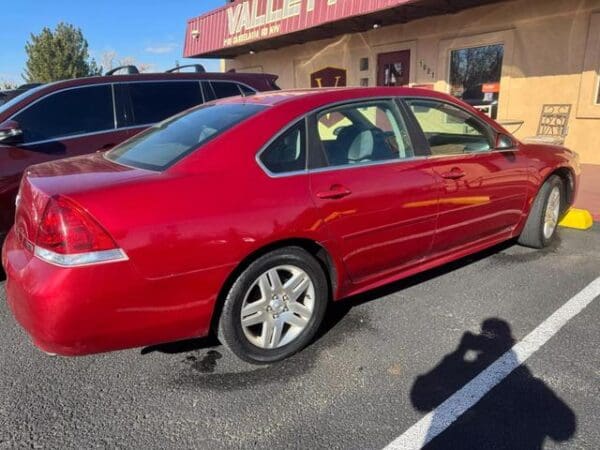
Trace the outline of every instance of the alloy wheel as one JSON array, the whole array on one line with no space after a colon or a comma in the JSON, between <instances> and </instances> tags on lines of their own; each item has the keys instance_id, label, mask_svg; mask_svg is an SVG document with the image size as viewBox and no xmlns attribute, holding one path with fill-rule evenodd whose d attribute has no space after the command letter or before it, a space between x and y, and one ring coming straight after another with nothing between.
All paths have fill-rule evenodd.
<instances>
[{"instance_id":1,"label":"alloy wheel","mask_svg":"<svg viewBox=\"0 0 600 450\"><path fill-rule=\"evenodd\" d=\"M543 231L545 239L550 239L554 233L557 226L560 213L561 199L560 189L558 186L554 186L549 195L547 204L544 216L544 220Z\"/></svg>"},{"instance_id":2,"label":"alloy wheel","mask_svg":"<svg viewBox=\"0 0 600 450\"><path fill-rule=\"evenodd\" d=\"M282 347L290 343L300 336L309 324L315 309L315 286L309 275L305 271L294 265L281 265L271 269L259 276L251 286L245 295L241 310L241 323L244 334L251 344L263 349L273 349Z\"/></svg>"}]
</instances>

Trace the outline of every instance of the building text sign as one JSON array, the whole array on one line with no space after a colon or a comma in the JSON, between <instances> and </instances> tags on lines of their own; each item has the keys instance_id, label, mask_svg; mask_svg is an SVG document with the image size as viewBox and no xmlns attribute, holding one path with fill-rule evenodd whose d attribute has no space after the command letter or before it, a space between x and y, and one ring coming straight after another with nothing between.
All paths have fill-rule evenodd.
<instances>
[{"instance_id":1,"label":"building text sign","mask_svg":"<svg viewBox=\"0 0 600 450\"><path fill-rule=\"evenodd\" d=\"M219 51L308 29L347 18L371 13L403 4L415 0L249 0L239 0L189 21L187 30L184 54L187 58L206 55L217 56Z\"/></svg>"},{"instance_id":2,"label":"building text sign","mask_svg":"<svg viewBox=\"0 0 600 450\"><path fill-rule=\"evenodd\" d=\"M223 43L224 47L238 44L247 41L270 37L281 33L281 27L279 23L283 20L299 16L304 13L314 12L316 0L282 0L281 7L277 7L277 0L247 0L227 9L228 37L226 37ZM336 4L338 0L327 0L327 5L331 6Z\"/></svg>"}]
</instances>

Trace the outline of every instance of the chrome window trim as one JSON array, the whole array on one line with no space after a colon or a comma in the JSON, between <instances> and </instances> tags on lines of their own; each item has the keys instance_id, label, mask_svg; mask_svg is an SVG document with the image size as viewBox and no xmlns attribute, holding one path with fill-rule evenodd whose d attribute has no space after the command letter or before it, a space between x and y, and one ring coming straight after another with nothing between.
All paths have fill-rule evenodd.
<instances>
[{"instance_id":1,"label":"chrome window trim","mask_svg":"<svg viewBox=\"0 0 600 450\"><path fill-rule=\"evenodd\" d=\"M113 86L118 85L136 83L171 83L175 82L200 83L200 87L202 81L220 81L230 83L242 84L256 93L259 93L256 89L243 82L228 80L201 79L195 80L191 79L171 80L162 80L158 79L156 80L140 80L105 82L100 83L86 84L59 89L48 93L30 103L22 109L10 116L7 120L13 120L15 116L25 111L39 102L53 95L71 90L92 87L106 86L107 85ZM202 89L200 89L203 99L205 100Z\"/></svg>"},{"instance_id":2,"label":"chrome window trim","mask_svg":"<svg viewBox=\"0 0 600 450\"><path fill-rule=\"evenodd\" d=\"M74 135L57 136L51 139L31 142L21 144L22 147L37 145L53 142L60 140L65 140L96 135L119 130L126 130L134 128L149 127L156 123L123 127L118 127L116 112L116 106L115 85L119 85L137 83L170 83L177 82L194 83L203 81L201 80L190 80L184 79L182 80L136 80L126 81L108 82L80 85L57 90L49 93L35 100L17 112L10 116L7 120L12 120L18 115L24 112L39 102L57 94L77 89L106 86L111 86L113 107L113 113L114 127L102 130ZM200 84L200 92L204 103L204 95Z\"/></svg>"},{"instance_id":3,"label":"chrome window trim","mask_svg":"<svg viewBox=\"0 0 600 450\"><path fill-rule=\"evenodd\" d=\"M371 97L352 99L348 99L316 108L294 119L264 145L255 155L255 159L260 168L271 178L280 178L290 176L296 176L305 174L325 172L330 170L353 169L368 166L379 165L402 162L411 159L420 159L425 157L419 157L405 158L396 160L376 161L369 163L354 165L349 165L331 166L315 169L309 169L308 166L309 148L308 150L309 134L308 123L306 123L306 136L307 154L306 169L302 171L287 172L279 174L275 174L266 168L260 159L261 154L277 139L291 128L302 120L307 121L308 117L325 110L340 108L346 105L365 103L376 101L394 102L396 97L378 97ZM397 114L402 114L398 110Z\"/></svg>"},{"instance_id":4,"label":"chrome window trim","mask_svg":"<svg viewBox=\"0 0 600 450\"><path fill-rule=\"evenodd\" d=\"M202 104L204 104L206 103L206 99L203 87L202 86L202 80L198 80L198 85L199 87L202 100Z\"/></svg>"},{"instance_id":5,"label":"chrome window trim","mask_svg":"<svg viewBox=\"0 0 600 450\"><path fill-rule=\"evenodd\" d=\"M111 90L113 106L113 115L114 125L114 129L118 129L117 113L116 104L116 97L115 88L114 84L111 84Z\"/></svg>"},{"instance_id":6,"label":"chrome window trim","mask_svg":"<svg viewBox=\"0 0 600 450\"><path fill-rule=\"evenodd\" d=\"M371 97L339 101L328 105L316 108L295 119L272 138L257 152L255 159L260 168L271 178L279 178L318 173L351 169L359 169L363 167L368 167L393 164L399 164L423 160L455 158L459 156L467 156L486 155L494 153L513 153L518 150L518 146L514 148L498 150L492 149L484 151L454 155L430 155L382 161L375 161L368 163L353 165L347 165L331 166L313 169L308 169L308 161L305 170L276 174L268 170L264 165L260 159L260 155L278 138L301 120L305 120L313 114L317 114L321 111L343 106L348 104L363 103L373 101L393 101L397 99L403 101L412 99L423 100L438 101L460 109L474 118L487 128L496 133L500 132L463 107L452 102L431 97L421 96L395 96L393 97ZM308 144L309 131L307 122L306 126L307 140L307 146Z\"/></svg>"},{"instance_id":7,"label":"chrome window trim","mask_svg":"<svg viewBox=\"0 0 600 450\"><path fill-rule=\"evenodd\" d=\"M102 130L100 131L89 133L85 133L76 135L72 135L61 137L40 141L33 142L24 144L20 144L20 147L25 147L50 143L59 141L63 141L102 134L111 133L118 131L125 131L138 128L149 128L156 124L153 123L151 124L138 125L134 126L122 127L115 129Z\"/></svg>"},{"instance_id":8,"label":"chrome window trim","mask_svg":"<svg viewBox=\"0 0 600 450\"><path fill-rule=\"evenodd\" d=\"M13 120L16 116L21 114L41 101L58 94L69 91L79 89L90 88L95 87L110 86L114 83L97 83L99 84L80 85L54 91L47 94L35 100L26 106L22 109L10 116L7 120ZM48 140L32 142L22 145L30 145L52 141L57 140L64 136L57 136L58 137ZM90 133L84 133L87 135L97 134L113 130L116 128L109 128L111 129L100 130ZM113 99L113 115L115 110L114 96ZM65 136L63 137L72 137L70 136ZM112 87L111 90L115 90Z\"/></svg>"},{"instance_id":9,"label":"chrome window trim","mask_svg":"<svg viewBox=\"0 0 600 450\"><path fill-rule=\"evenodd\" d=\"M203 85L202 80L200 80L199 83L202 95L203 101L203 103L207 103L208 102L206 93L204 92L205 88Z\"/></svg>"}]
</instances>

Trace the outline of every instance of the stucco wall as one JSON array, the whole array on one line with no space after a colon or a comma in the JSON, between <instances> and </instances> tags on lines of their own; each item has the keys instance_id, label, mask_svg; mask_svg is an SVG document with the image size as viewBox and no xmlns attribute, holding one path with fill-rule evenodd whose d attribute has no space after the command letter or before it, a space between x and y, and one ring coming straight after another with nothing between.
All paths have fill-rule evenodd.
<instances>
[{"instance_id":1,"label":"stucco wall","mask_svg":"<svg viewBox=\"0 0 600 450\"><path fill-rule=\"evenodd\" d=\"M310 42L273 51L242 56L224 63L227 69L262 71L278 74L281 88L309 87L311 73L329 66L344 68L348 71L348 85L359 85L362 78L368 78L371 86L376 84L377 54L406 49L411 49L411 84L434 84L436 89L448 91L448 54L451 49L468 46L502 42L505 48L498 119L524 120L524 126L515 134L522 138L536 134L542 104L573 104L566 146L579 152L586 163L600 164L600 106L594 106L596 87L600 70L600 33L600 0L519 0L471 9L457 14L433 17L401 25L386 27L363 33L340 36L334 39ZM369 70L359 71L359 59L369 57Z\"/></svg>"}]
</instances>

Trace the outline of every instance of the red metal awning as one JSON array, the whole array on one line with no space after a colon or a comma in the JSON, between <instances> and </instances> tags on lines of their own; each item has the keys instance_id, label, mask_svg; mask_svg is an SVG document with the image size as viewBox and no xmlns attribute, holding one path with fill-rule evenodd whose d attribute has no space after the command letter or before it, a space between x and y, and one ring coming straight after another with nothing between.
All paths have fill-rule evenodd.
<instances>
[{"instance_id":1,"label":"red metal awning","mask_svg":"<svg viewBox=\"0 0 600 450\"><path fill-rule=\"evenodd\" d=\"M230 4L188 21L184 50L184 57L230 58L253 51L262 51L315 40L328 38L345 33L367 31L377 24L383 26L406 22L427 16L452 13L468 8L503 0L238 0Z\"/></svg>"}]
</instances>

